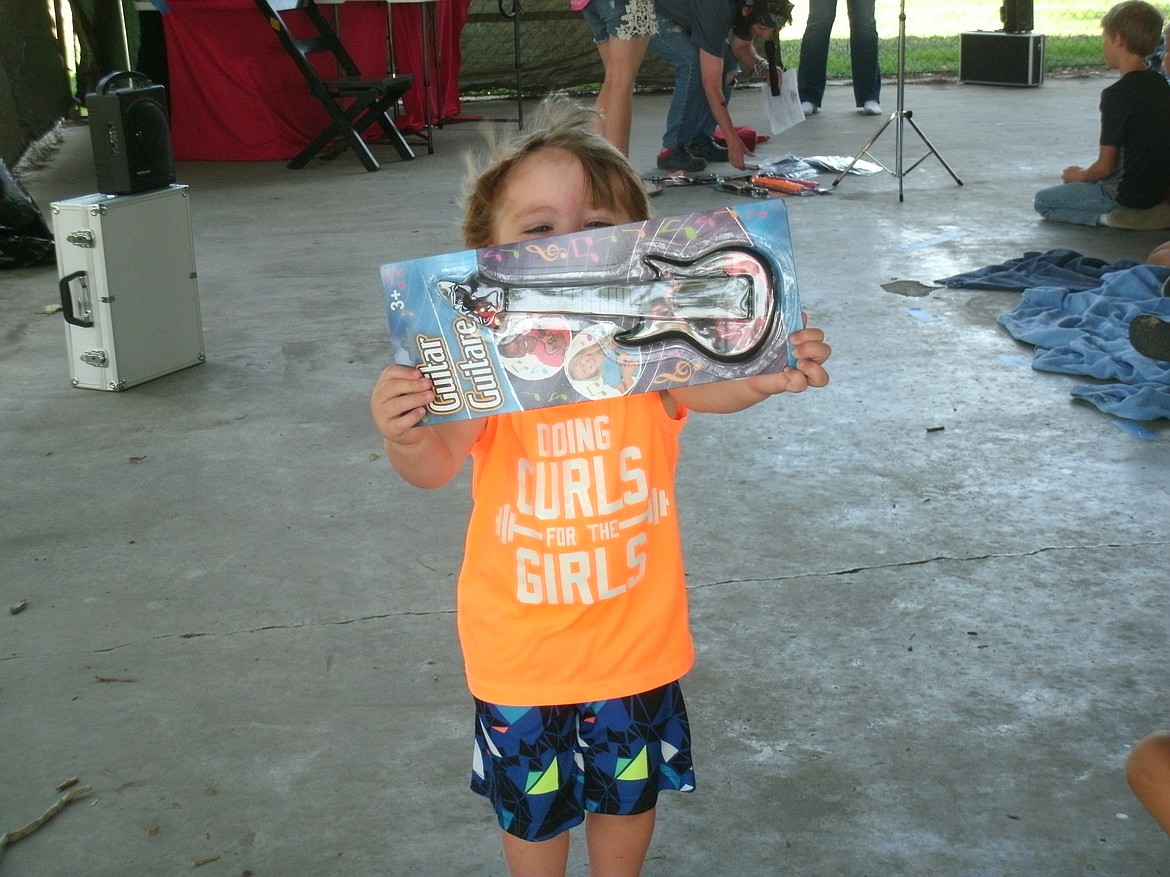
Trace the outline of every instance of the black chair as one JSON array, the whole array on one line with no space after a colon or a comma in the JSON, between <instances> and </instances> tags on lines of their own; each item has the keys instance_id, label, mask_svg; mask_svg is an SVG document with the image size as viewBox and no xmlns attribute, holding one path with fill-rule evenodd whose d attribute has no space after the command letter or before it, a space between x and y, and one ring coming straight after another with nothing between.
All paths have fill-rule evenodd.
<instances>
[{"instance_id":1,"label":"black chair","mask_svg":"<svg viewBox=\"0 0 1170 877\"><path fill-rule=\"evenodd\" d=\"M390 107L413 85L412 75L364 78L331 25L313 0L254 0L306 80L310 91L326 109L333 121L288 164L289 169L300 169L332 143L339 140L353 149L368 171L377 171L380 166L361 134L377 124L404 161L416 157L389 114ZM336 65L337 78L324 78L310 60L313 55L332 58ZM296 16L290 28L290 12Z\"/></svg>"}]
</instances>

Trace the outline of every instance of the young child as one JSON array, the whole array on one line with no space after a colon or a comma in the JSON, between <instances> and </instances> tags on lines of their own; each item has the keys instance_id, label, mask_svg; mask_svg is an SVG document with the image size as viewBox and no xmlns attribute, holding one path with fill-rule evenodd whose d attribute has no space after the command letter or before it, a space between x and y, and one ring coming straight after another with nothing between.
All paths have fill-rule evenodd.
<instances>
[{"instance_id":1,"label":"young child","mask_svg":"<svg viewBox=\"0 0 1170 877\"><path fill-rule=\"evenodd\" d=\"M1170 84L1162 74L1147 67L1145 58L1154 51L1162 31L1163 19L1158 10L1143 0L1126 0L1112 7L1101 20L1105 64L1121 73L1121 79L1102 90L1100 105L1101 121L1098 158L1089 167L1070 166L1062 172L1063 185L1043 189L1035 195L1034 206L1044 219L1093 226L1109 224L1107 213L1118 207L1148 209L1165 200L1170 189Z\"/></svg>"},{"instance_id":2,"label":"young child","mask_svg":"<svg viewBox=\"0 0 1170 877\"><path fill-rule=\"evenodd\" d=\"M501 355L507 358L521 358L531 355L544 365L559 367L564 364L565 354L569 344L569 332L565 330L557 330L545 328L533 328L515 335L507 336L498 342L497 346Z\"/></svg>"},{"instance_id":3,"label":"young child","mask_svg":"<svg viewBox=\"0 0 1170 877\"><path fill-rule=\"evenodd\" d=\"M587 386L588 390L583 394L592 398L626 393L634 384L637 376L638 360L620 351L610 338L604 343L598 341L583 346L570 356L566 364L566 372L571 380Z\"/></svg>"},{"instance_id":4,"label":"young child","mask_svg":"<svg viewBox=\"0 0 1170 877\"><path fill-rule=\"evenodd\" d=\"M448 483L471 457L473 505L457 592L457 624L476 715L472 789L492 801L499 822L505 858L513 876L565 874L571 827L584 822L591 875L639 875L651 839L659 791L694 789L688 720L678 681L694 662L673 481L681 431L690 411L735 412L777 394L826 385L829 350L819 329L807 328L790 336L797 367L736 381L598 400L428 427L418 426L435 392L418 369L394 364L383 371L372 393L371 410L392 467L412 485L432 489ZM470 191L463 228L466 246L477 248L647 219L649 210L641 181L620 152L593 131L597 116L562 99L549 99L531 133L500 151Z\"/></svg>"}]
</instances>

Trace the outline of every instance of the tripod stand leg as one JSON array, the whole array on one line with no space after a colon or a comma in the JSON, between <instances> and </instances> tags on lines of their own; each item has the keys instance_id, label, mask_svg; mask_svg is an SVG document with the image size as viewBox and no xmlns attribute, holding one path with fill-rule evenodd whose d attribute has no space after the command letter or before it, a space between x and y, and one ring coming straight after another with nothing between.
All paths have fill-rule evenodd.
<instances>
[{"instance_id":1,"label":"tripod stand leg","mask_svg":"<svg viewBox=\"0 0 1170 877\"><path fill-rule=\"evenodd\" d=\"M908 110L906 113L906 120L911 126L929 150L959 186L964 185L959 178L915 122L914 121L911 114Z\"/></svg>"},{"instance_id":2,"label":"tripod stand leg","mask_svg":"<svg viewBox=\"0 0 1170 877\"><path fill-rule=\"evenodd\" d=\"M866 154L884 131L891 123L897 120L895 152L896 153L895 170L890 172L899 181L899 201L904 200L903 180L906 175L928 157L933 154L939 161L958 185L963 186L962 182L926 137L913 120L911 111L905 108L906 15L905 8L906 4L905 0L900 0L898 41L897 96L897 109L883 124L838 177L834 181L832 185L836 187L862 156ZM930 151L907 169L903 166L903 121L909 121L910 125ZM881 166L881 161L873 160Z\"/></svg>"},{"instance_id":3,"label":"tripod stand leg","mask_svg":"<svg viewBox=\"0 0 1170 877\"><path fill-rule=\"evenodd\" d=\"M898 116L898 112L894 112L882 124L871 138L853 157L849 163L841 172L831 185L835 188L845 177L862 157L867 154L869 150L877 141L881 135L886 129Z\"/></svg>"}]
</instances>

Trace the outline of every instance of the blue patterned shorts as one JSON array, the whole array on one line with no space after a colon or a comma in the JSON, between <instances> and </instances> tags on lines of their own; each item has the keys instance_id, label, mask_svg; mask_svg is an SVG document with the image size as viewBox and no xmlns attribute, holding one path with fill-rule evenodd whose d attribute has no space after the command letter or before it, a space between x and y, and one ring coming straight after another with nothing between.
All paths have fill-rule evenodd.
<instances>
[{"instance_id":1,"label":"blue patterned shorts","mask_svg":"<svg viewBox=\"0 0 1170 877\"><path fill-rule=\"evenodd\" d=\"M639 695L576 705L524 707L499 706L476 699L475 747L471 789L491 800L502 830L529 841L545 841L582 822L586 812L616 815L634 815L654 808L660 790L693 791L695 785L688 718L678 682Z\"/></svg>"}]
</instances>

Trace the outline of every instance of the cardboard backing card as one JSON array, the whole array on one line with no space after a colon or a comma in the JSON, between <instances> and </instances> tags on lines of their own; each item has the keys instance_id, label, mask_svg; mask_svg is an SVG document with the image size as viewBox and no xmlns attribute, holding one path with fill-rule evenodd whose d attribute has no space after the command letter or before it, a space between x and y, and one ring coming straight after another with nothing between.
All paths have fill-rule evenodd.
<instances>
[{"instance_id":1,"label":"cardboard backing card","mask_svg":"<svg viewBox=\"0 0 1170 877\"><path fill-rule=\"evenodd\" d=\"M394 363L418 366L433 382L437 394L422 423L427 425L615 396L728 380L781 370L791 363L787 337L801 326L800 304L785 205L781 200L760 202L382 265L381 274Z\"/></svg>"}]
</instances>

